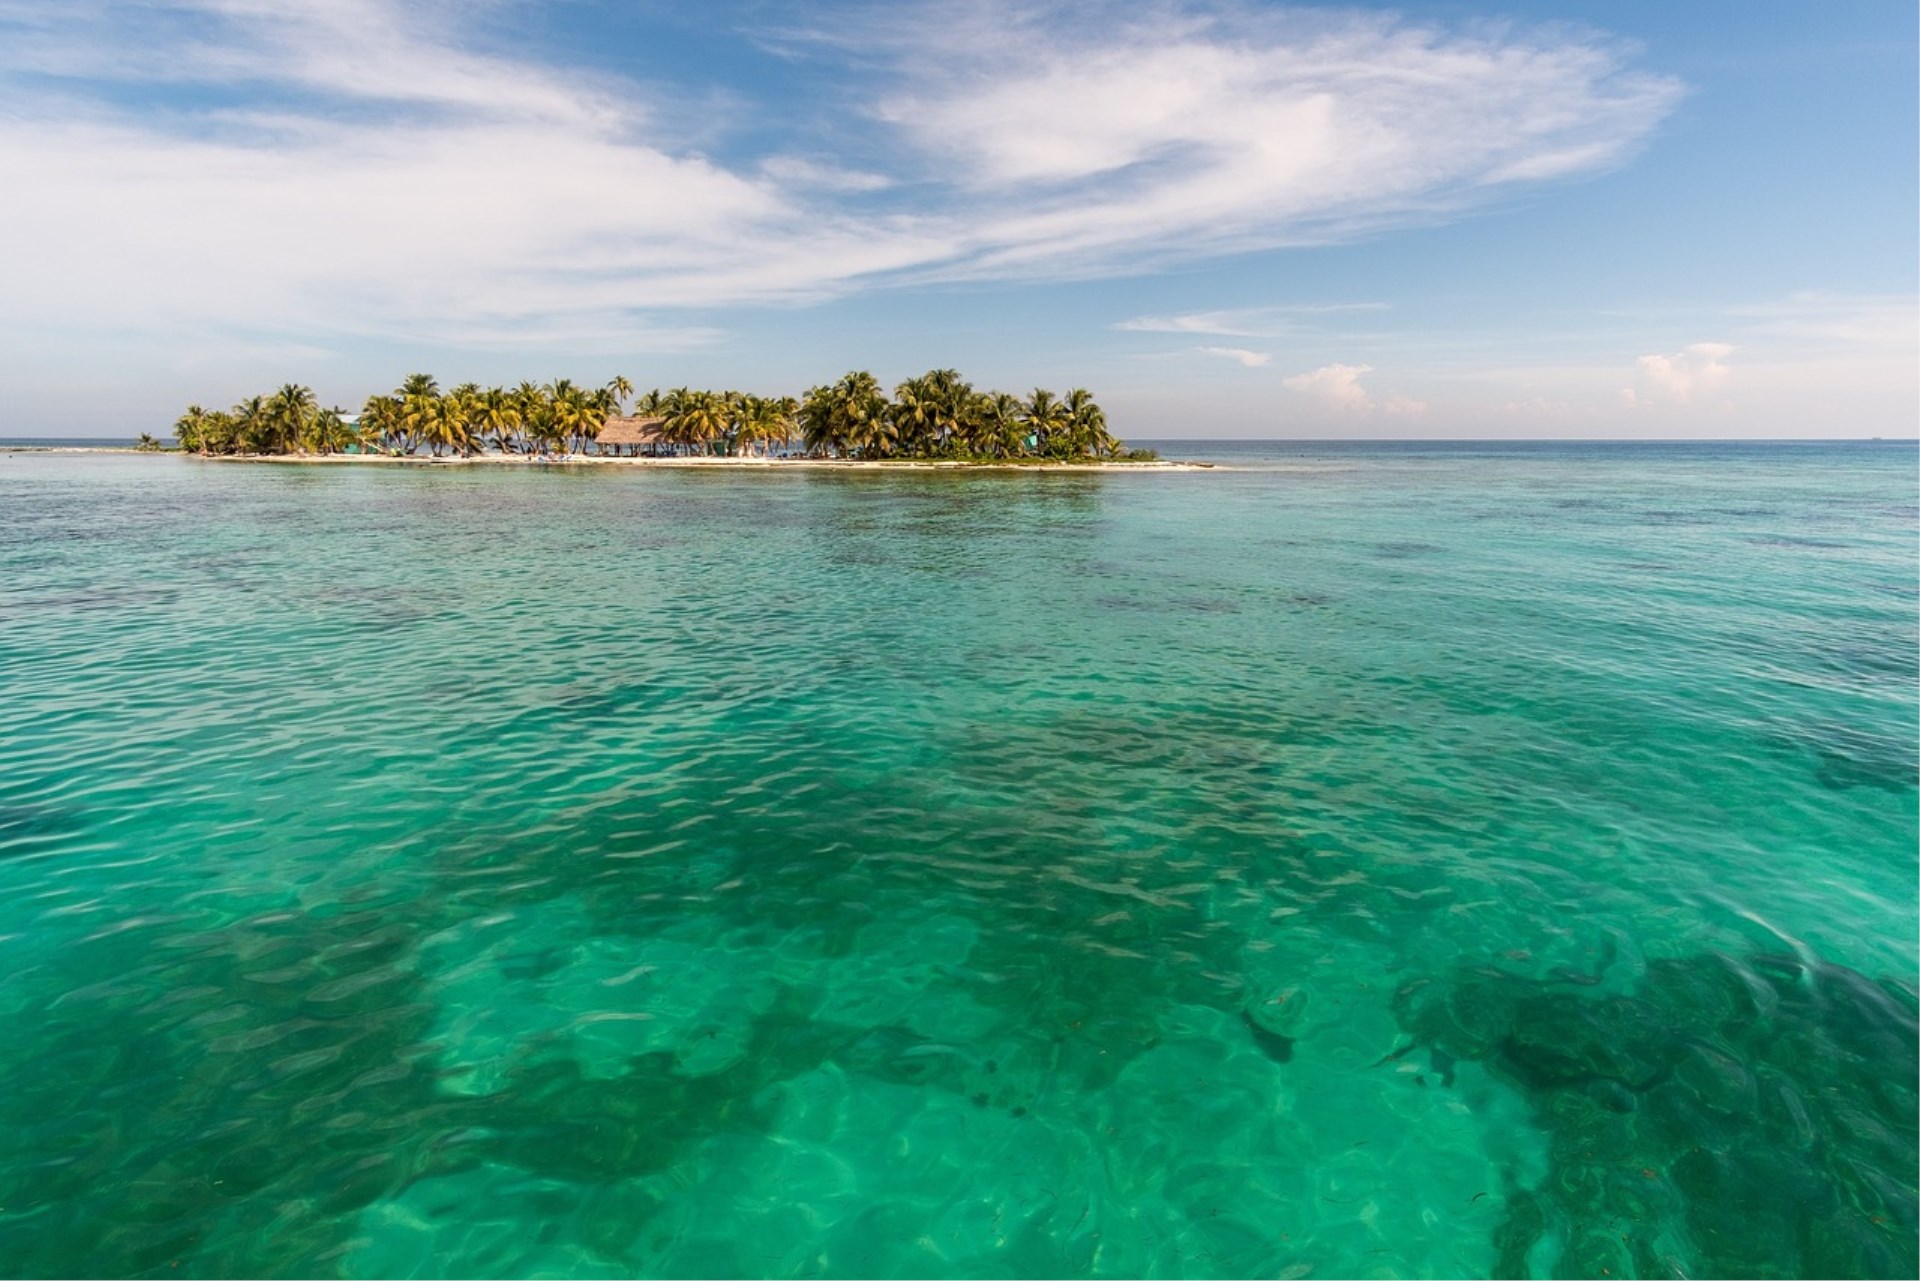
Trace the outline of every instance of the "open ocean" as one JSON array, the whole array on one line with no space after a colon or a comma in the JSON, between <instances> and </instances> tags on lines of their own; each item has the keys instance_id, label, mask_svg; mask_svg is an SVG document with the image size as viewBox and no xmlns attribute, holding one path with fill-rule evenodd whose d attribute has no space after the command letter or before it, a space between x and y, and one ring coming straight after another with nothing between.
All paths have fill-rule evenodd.
<instances>
[{"instance_id":1,"label":"open ocean","mask_svg":"<svg viewBox=\"0 0 1920 1281\"><path fill-rule=\"evenodd\" d=\"M1916 1269L1916 879L1920 596L1915 445L1241 445L1164 445L1236 467L1197 473L949 474L244 466L138 456L0 453L0 1273L35 1276L1914 1276Z\"/></svg>"}]
</instances>

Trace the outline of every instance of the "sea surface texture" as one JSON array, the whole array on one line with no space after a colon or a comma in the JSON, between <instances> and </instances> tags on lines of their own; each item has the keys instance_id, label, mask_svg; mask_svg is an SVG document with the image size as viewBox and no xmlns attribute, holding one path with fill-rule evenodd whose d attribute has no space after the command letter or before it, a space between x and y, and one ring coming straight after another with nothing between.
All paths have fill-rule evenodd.
<instances>
[{"instance_id":1,"label":"sea surface texture","mask_svg":"<svg viewBox=\"0 0 1920 1281\"><path fill-rule=\"evenodd\" d=\"M1913 1276L1916 1270L1916 449L1865 445L1181 447L1237 466L1192 473L975 474L304 467L99 455L0 454L0 1272L36 1276Z\"/></svg>"}]
</instances>

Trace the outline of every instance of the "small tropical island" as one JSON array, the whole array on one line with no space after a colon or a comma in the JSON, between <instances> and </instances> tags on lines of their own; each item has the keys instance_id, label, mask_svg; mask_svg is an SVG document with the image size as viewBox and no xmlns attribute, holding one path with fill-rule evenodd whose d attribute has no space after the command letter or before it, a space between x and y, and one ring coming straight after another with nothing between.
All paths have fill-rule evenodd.
<instances>
[{"instance_id":1,"label":"small tropical island","mask_svg":"<svg viewBox=\"0 0 1920 1281\"><path fill-rule=\"evenodd\" d=\"M627 407L635 388L624 376L596 388L564 379L509 388L463 383L446 391L428 374L413 374L392 392L372 395L357 414L319 404L311 388L293 383L219 411L191 405L173 425L178 450L210 458L588 461L810 461L938 463L952 465L1079 465L1158 462L1154 450L1128 449L1109 432L1104 411L1084 387L1059 395L1041 388L1025 396L976 389L953 369L937 369L897 384L890 397L871 372L855 371L796 398L684 387L647 391ZM163 442L143 434L140 449L163 450Z\"/></svg>"}]
</instances>

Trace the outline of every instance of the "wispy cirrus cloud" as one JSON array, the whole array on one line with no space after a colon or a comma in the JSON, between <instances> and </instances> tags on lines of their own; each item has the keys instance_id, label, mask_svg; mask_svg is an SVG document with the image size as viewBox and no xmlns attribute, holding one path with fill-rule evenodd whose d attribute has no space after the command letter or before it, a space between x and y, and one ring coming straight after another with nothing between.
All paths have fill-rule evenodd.
<instances>
[{"instance_id":1,"label":"wispy cirrus cloud","mask_svg":"<svg viewBox=\"0 0 1920 1281\"><path fill-rule=\"evenodd\" d=\"M1235 347L1211 346L1202 346L1195 349L1201 353L1234 361L1248 368L1261 368L1271 364L1273 357L1271 353Z\"/></svg>"},{"instance_id":2,"label":"wispy cirrus cloud","mask_svg":"<svg viewBox=\"0 0 1920 1281\"><path fill-rule=\"evenodd\" d=\"M1861 296L1804 291L1781 299L1729 307L1725 314L1749 335L1765 340L1785 340L1802 347L1912 353L1920 341L1920 307L1912 296Z\"/></svg>"},{"instance_id":3,"label":"wispy cirrus cloud","mask_svg":"<svg viewBox=\"0 0 1920 1281\"><path fill-rule=\"evenodd\" d=\"M1623 50L1597 38L1462 36L1378 16L1238 7L970 4L946 7L939 58L915 59L911 83L883 98L880 114L931 154L954 158L963 187L984 204L1015 195L1019 209L984 220L992 240L969 257L973 269L1044 260L1056 270L1098 270L1121 255L1136 264L1339 239L1396 224L1442 218L1496 197L1513 186L1603 169L1628 157L1680 97L1677 81L1626 69ZM1075 29L1059 30L1064 14L1080 19Z\"/></svg>"},{"instance_id":4,"label":"wispy cirrus cloud","mask_svg":"<svg viewBox=\"0 0 1920 1281\"><path fill-rule=\"evenodd\" d=\"M871 192L884 190L895 185L895 180L882 174L849 168L796 155L776 155L760 163L760 172L780 183L804 189L844 192Z\"/></svg>"},{"instance_id":5,"label":"wispy cirrus cloud","mask_svg":"<svg viewBox=\"0 0 1920 1281\"><path fill-rule=\"evenodd\" d=\"M1304 304L1192 312L1161 316L1140 316L1116 323L1114 329L1128 332L1173 333L1243 337L1282 337L1298 332L1306 321L1322 316L1387 310L1389 305L1380 301L1330 304Z\"/></svg>"},{"instance_id":6,"label":"wispy cirrus cloud","mask_svg":"<svg viewBox=\"0 0 1920 1281\"><path fill-rule=\"evenodd\" d=\"M18 333L114 330L185 348L238 329L314 344L385 335L456 346L608 344L667 351L708 340L713 325L679 318L718 305L788 304L910 282L1127 274L1194 257L1350 237L1406 222L1454 216L1520 185L1600 169L1629 157L1680 95L1675 81L1631 69L1627 52L1599 38L1558 32L1469 35L1377 17L1180 3L1151 8L983 3L876 10L835 41L801 33L792 48L841 72L845 97L803 103L743 100L767 145L703 153L673 126L672 91L491 46L470 5L369 0L159 0L146 4L0 2L0 164L12 194L0 204L0 329ZM1164 317L1165 332L1251 336L1280 330L1286 308ZM846 156L778 128L795 114L823 115L861 146Z\"/></svg>"}]
</instances>

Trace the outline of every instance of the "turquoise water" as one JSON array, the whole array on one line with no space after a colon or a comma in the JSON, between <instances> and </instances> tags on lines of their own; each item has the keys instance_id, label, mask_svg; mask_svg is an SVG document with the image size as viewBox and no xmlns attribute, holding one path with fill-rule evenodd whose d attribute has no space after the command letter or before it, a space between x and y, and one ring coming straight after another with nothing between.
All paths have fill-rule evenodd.
<instances>
[{"instance_id":1,"label":"turquoise water","mask_svg":"<svg viewBox=\"0 0 1920 1281\"><path fill-rule=\"evenodd\" d=\"M877 474L298 468L82 455L0 455L0 1271L17 1275L942 1276L1913 1275L1916 1268L1916 452L1910 445L1659 447L1218 447L1239 469L1167 474Z\"/></svg>"}]
</instances>

